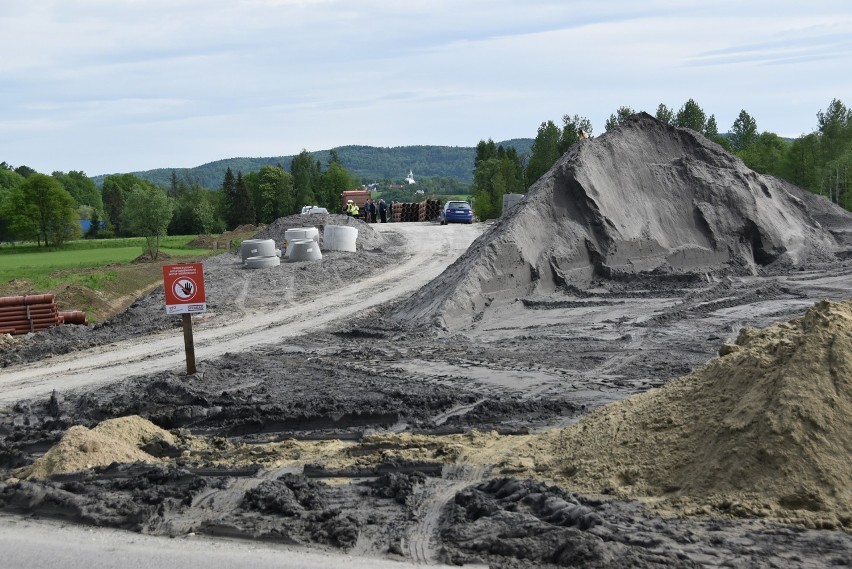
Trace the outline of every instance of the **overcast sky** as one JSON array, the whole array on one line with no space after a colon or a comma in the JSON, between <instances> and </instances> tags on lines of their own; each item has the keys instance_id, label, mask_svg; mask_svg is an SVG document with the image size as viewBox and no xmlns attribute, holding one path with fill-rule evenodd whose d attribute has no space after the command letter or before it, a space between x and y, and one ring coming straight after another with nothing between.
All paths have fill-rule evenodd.
<instances>
[{"instance_id":1,"label":"overcast sky","mask_svg":"<svg viewBox=\"0 0 852 569\"><path fill-rule=\"evenodd\" d=\"M793 137L816 130L816 114L836 98L852 107L852 3L848 0L430 0L6 0L0 14L0 159L14 166L27 165L41 172L81 170L90 175L198 165L223 158L288 155L352 144L390 147L421 144L473 146L480 140L534 137L539 123L569 114L589 117L597 134L620 105L653 113L661 102L677 111L690 97L716 118L721 132L727 131L743 108L755 118L759 129Z\"/></svg>"}]
</instances>

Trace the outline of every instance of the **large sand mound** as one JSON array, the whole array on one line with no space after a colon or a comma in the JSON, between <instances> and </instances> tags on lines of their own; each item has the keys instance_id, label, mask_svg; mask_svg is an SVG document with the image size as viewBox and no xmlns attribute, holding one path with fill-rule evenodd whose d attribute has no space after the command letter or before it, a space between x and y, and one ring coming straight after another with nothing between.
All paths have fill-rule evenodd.
<instances>
[{"instance_id":1,"label":"large sand mound","mask_svg":"<svg viewBox=\"0 0 852 569\"><path fill-rule=\"evenodd\" d=\"M551 292L564 286L585 287L596 279L644 273L753 273L765 265L800 265L813 261L830 259L838 248L838 240L810 214L815 199L802 199L798 190L782 181L750 171L740 160L694 131L667 126L644 113L632 116L624 125L595 139L575 144L532 188L515 209L485 232L455 264L412 297L395 315L400 321L425 320L455 328L471 323L491 302ZM852 222L851 214L815 196L820 203L820 217L848 227Z\"/></svg>"},{"instance_id":2,"label":"large sand mound","mask_svg":"<svg viewBox=\"0 0 852 569\"><path fill-rule=\"evenodd\" d=\"M735 345L726 345L720 352L725 354L697 372L665 386L599 409L569 428L532 440L524 455L534 459L535 470L580 491L593 492L609 491L629 497L663 497L697 511L707 507L739 514L760 514L820 527L852 526L852 340L852 301L837 303L822 301L809 310L805 316L760 330L744 328Z\"/></svg>"}]
</instances>

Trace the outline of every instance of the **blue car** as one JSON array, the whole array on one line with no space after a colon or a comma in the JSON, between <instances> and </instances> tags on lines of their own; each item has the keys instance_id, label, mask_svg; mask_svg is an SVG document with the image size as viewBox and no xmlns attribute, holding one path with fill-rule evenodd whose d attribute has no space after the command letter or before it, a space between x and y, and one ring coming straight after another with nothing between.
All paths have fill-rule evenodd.
<instances>
[{"instance_id":1,"label":"blue car","mask_svg":"<svg viewBox=\"0 0 852 569\"><path fill-rule=\"evenodd\" d=\"M462 201L448 201L442 209L439 215L440 224L444 225L451 222L473 223L474 213L469 203Z\"/></svg>"}]
</instances>

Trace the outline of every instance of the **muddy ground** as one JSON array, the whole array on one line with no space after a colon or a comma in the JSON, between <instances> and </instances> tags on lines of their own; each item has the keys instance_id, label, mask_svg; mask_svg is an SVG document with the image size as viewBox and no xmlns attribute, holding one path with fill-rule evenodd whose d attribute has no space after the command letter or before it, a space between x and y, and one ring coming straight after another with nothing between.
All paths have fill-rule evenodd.
<instances>
[{"instance_id":1,"label":"muddy ground","mask_svg":"<svg viewBox=\"0 0 852 569\"><path fill-rule=\"evenodd\" d=\"M460 331L409 325L386 318L400 299L389 300L333 321L322 329L201 359L196 375L187 376L180 366L68 391L57 381L42 395L8 403L0 414L0 504L5 511L166 536L198 534L295 544L359 556L403 560L416 564L483 564L493 567L824 567L852 565L852 536L847 529L816 529L723 511L681 518L664 517L651 503L616 499L605 486L592 496L548 484L546 472L536 480L515 479L506 453L514 437L569 425L597 407L664 384L703 365L744 326L761 326L799 316L818 299L847 299L852 281L852 261L845 259L791 271L745 277L702 278L690 276L601 281L581 295L571 289L546 298L522 298ZM334 290L399 266L432 234L439 244L443 226L417 223L416 248L407 224L385 228L353 257L331 252L320 265L245 272L231 257L212 260L204 275L222 297L211 299L211 315L199 328L222 326L222 312L271 309L304 272L312 277L292 294L334 305ZM73 425L93 427L106 419L138 415L173 434L173 440L150 440L142 447L156 462L99 466L43 479L18 479ZM45 357L177 329L175 321L158 315L163 298L156 292L101 327L9 342L2 353L7 373ZM490 454L478 455L499 433L503 459L489 464Z\"/></svg>"}]
</instances>

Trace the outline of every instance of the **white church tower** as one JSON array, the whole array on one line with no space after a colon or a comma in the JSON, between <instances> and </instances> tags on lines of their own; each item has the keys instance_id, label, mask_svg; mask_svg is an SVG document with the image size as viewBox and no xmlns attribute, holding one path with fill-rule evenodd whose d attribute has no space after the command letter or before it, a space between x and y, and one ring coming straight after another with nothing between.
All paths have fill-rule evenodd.
<instances>
[{"instance_id":1,"label":"white church tower","mask_svg":"<svg viewBox=\"0 0 852 569\"><path fill-rule=\"evenodd\" d=\"M414 171L410 170L408 175L405 179L405 181L409 184L416 184L415 180L413 176L413 172Z\"/></svg>"}]
</instances>

